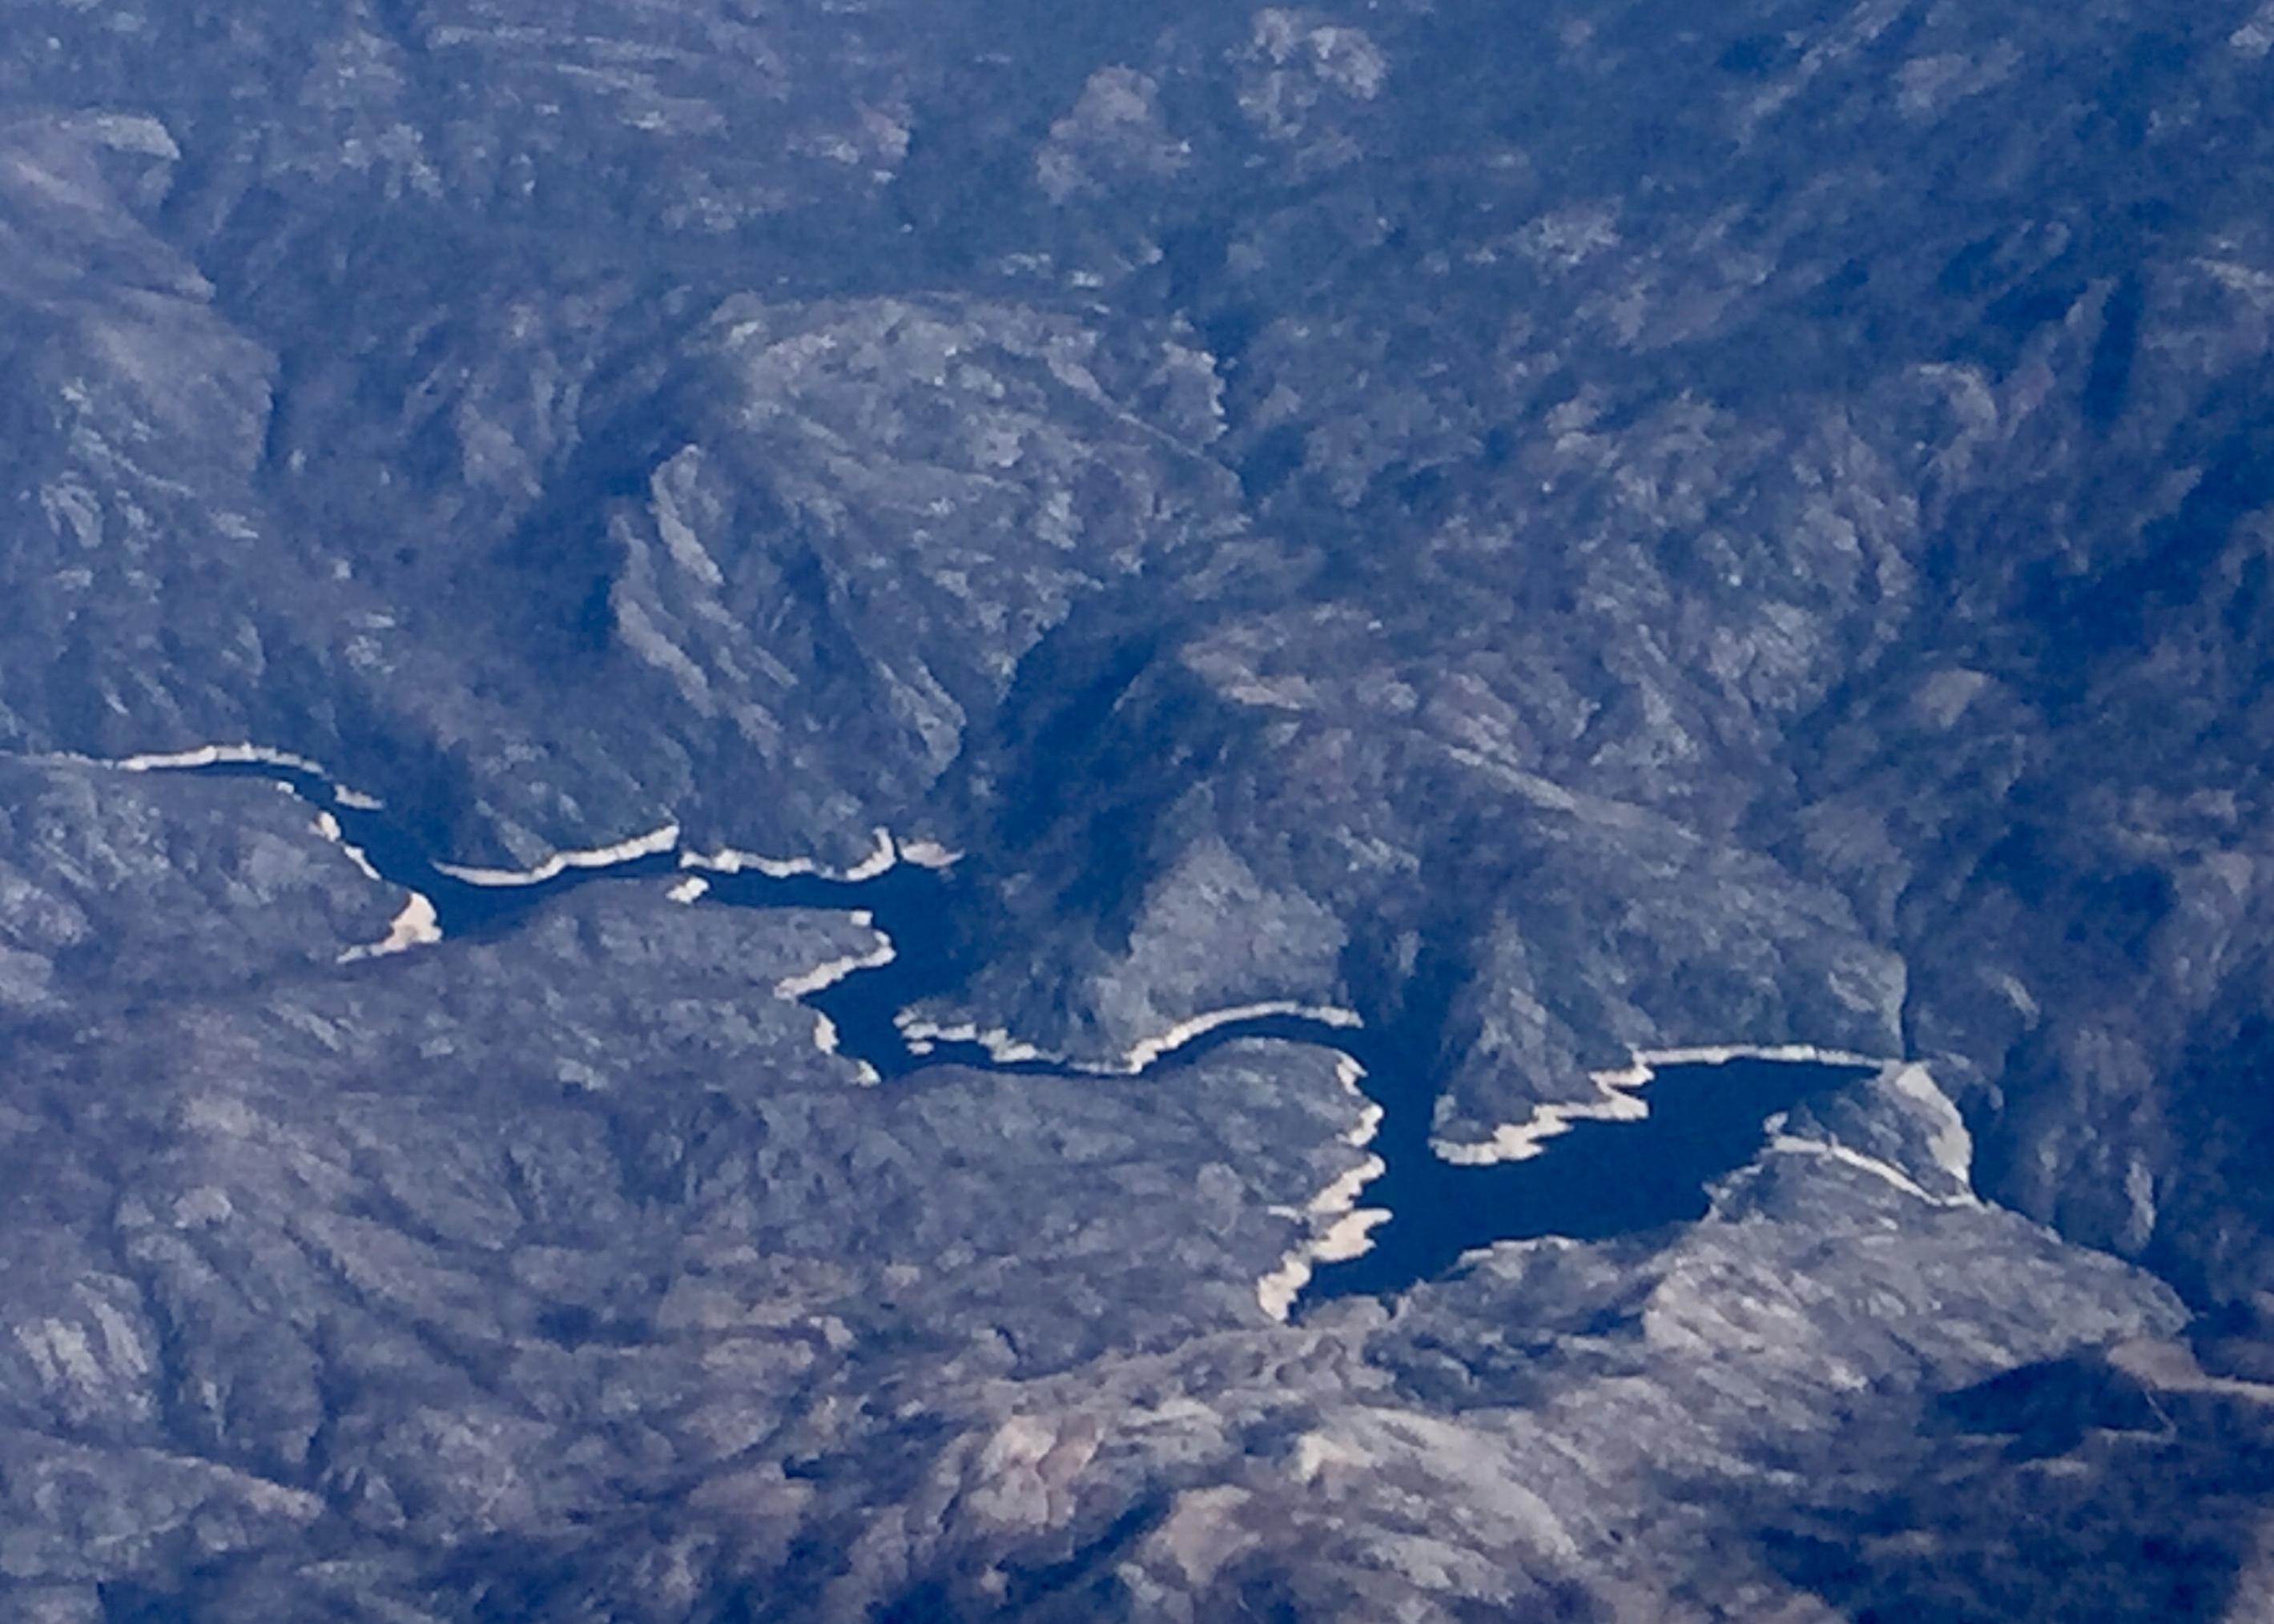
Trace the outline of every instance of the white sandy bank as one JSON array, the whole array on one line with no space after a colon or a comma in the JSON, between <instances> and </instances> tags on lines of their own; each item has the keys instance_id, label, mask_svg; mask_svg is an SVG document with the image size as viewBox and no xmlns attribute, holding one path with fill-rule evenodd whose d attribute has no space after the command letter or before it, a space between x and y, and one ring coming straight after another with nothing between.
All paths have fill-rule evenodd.
<instances>
[{"instance_id":1,"label":"white sandy bank","mask_svg":"<svg viewBox=\"0 0 2274 1624\"><path fill-rule=\"evenodd\" d=\"M1347 1260L1372 1249L1371 1230L1391 1217L1388 1208L1359 1208L1357 1202L1365 1187L1387 1170L1382 1157L1369 1154L1360 1164L1344 1172L1313 1196L1303 1208L1281 1214L1305 1220L1310 1232L1283 1257L1278 1266L1256 1281L1258 1304L1269 1317L1284 1323L1317 1264ZM1344 1143L1359 1149L1372 1142L1384 1112L1358 1086L1365 1069L1348 1055L1338 1056L1337 1075L1343 1087L1360 1103L1357 1120L1343 1137Z\"/></svg>"},{"instance_id":2,"label":"white sandy bank","mask_svg":"<svg viewBox=\"0 0 2274 1624\"><path fill-rule=\"evenodd\" d=\"M1734 1044L1632 1050L1630 1066L1590 1073L1596 1099L1541 1103L1524 1123L1500 1125L1487 1141L1460 1143L1432 1139L1432 1149L1443 1160L1459 1165L1485 1165L1525 1160L1540 1154L1546 1141L1567 1132L1577 1121L1638 1121L1648 1115L1648 1107L1639 1094L1661 1066L1724 1064L1741 1059L1883 1068L1894 1063L1886 1058L1806 1044L1758 1045Z\"/></svg>"}]
</instances>

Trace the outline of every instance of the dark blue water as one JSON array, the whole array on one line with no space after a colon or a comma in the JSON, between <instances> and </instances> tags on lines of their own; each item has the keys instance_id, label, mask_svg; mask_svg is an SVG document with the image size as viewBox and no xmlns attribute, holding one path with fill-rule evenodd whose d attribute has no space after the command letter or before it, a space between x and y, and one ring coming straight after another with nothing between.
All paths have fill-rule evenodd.
<instances>
[{"instance_id":1,"label":"dark blue water","mask_svg":"<svg viewBox=\"0 0 2274 1624\"><path fill-rule=\"evenodd\" d=\"M1357 1030L1287 1015L1259 1018L1216 1028L1156 1061L1147 1073L1185 1066L1228 1041L1266 1037L1322 1045L1349 1054L1367 1069L1363 1088L1384 1112L1372 1148L1387 1169L1362 1192L1361 1204L1391 1211L1364 1256L1320 1268L1302 1300L1393 1293L1448 1272L1462 1254L1495 1241L1555 1236L1585 1240L1644 1233L1705 1215L1708 1184L1751 1159L1771 1115L1867 1074L1865 1069L1803 1063L1749 1061L1664 1067L1647 1088L1648 1117L1628 1123L1579 1122L1527 1162L1469 1168L1442 1162L1428 1147L1450 1007L1463 981L1459 964L1425 953L1396 1013ZM940 1041L924 1054L911 1052L894 1019L905 1007L962 985L971 950L960 928L981 906L969 877L902 864L869 880L709 874L705 901L753 908L868 909L895 945L891 964L854 975L804 999L836 1024L840 1053L870 1063L885 1080L947 1063L1010 1074L1047 1075L1064 1070L1047 1061L998 1062L977 1044ZM287 768L233 763L192 770L206 776L252 777L282 784L331 814L385 878L429 897L446 937L483 939L508 933L549 900L576 885L669 876L681 871L673 853L518 886L478 886L448 875L385 813L347 806L321 778ZM1097 1086L1123 1086L1139 1079L1100 1079Z\"/></svg>"}]
</instances>

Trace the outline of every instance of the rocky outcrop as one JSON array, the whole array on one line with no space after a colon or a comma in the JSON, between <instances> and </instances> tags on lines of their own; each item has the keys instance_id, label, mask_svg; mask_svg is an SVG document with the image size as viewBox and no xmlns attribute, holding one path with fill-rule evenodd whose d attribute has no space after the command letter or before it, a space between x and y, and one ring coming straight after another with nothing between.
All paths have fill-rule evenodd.
<instances>
[{"instance_id":1,"label":"rocky outcrop","mask_svg":"<svg viewBox=\"0 0 2274 1624\"><path fill-rule=\"evenodd\" d=\"M2153 1388L2209 1527L2090 1434L2024 1470L1988 1432L1940 1452L1932 1392L2178 1325L2146 1266L2198 1307L2239 1312L2265 1289L2270 684L2266 19L2248 7L1784 8L1074 6L951 0L764 9L729 0L251 0L227 9L28 0L0 47L0 987L7 1575L48 1615L798 1612L1193 1617L1933 1611L1936 1562L2048 1617L2114 1607L2130 1525L2212 1576L2255 1562L2250 1429L2225 1455L2181 1410L2236 1395ZM1239 1048L1116 1078L1164 1039L1256 1005L1332 1011L1428 1051L1442 1147L1479 1160L1622 1098L1598 1078L1664 1049L1796 1047L1918 1063L1792 1112L1696 1229L1630 1244L1503 1250L1399 1306L1271 1322L1256 1283L1346 1237L1352 1101L1323 1049ZM941 1071L873 1091L790 993L878 946L843 914L743 916L643 880L453 936L275 791L102 767L230 741L328 764L463 873L506 881L642 850L833 874L959 853L958 980L902 1026L1093 1067L1079 1079ZM1986 1534L1998 1506L2067 1531L2016 1556Z\"/></svg>"},{"instance_id":2,"label":"rocky outcrop","mask_svg":"<svg viewBox=\"0 0 2274 1624\"><path fill-rule=\"evenodd\" d=\"M1205 1619L1273 1597L1308 1616L1452 1618L1489 1608L1699 1605L1735 1614L1799 1592L1711 1508L1787 1492L1787 1462L1864 1426L1898 1447L1923 1395L2113 1341L2171 1336L2186 1317L2159 1283L1972 1199L1966 1131L1931 1076L1901 1064L1782 1119L1699 1224L1653 1243L1506 1243L1392 1306L1354 1298L1285 1324L1287 1261L1336 1255L1340 1221L1378 1165L1350 1062L1319 1047L1243 1041L1134 1080L934 1070L863 1090L781 989L874 946L865 915L675 903L667 877L605 880L551 901L512 931L341 965L288 887L190 883L256 836L268 876L323 875L387 901L296 802L262 783L18 766L26 787L139 832L151 870L182 882L142 893L141 930L202 944L199 978L60 982L71 1019L23 1027L0 1150L14 1196L0 1339L0 1457L12 1499L6 1578L44 1607L132 1593L177 1615L303 1614L328 1605L349 1561L363 1600L455 1617L480 1605L703 1617L754 1589L791 1612ZM93 834L19 821L2 854L24 882L59 895Z\"/></svg>"}]
</instances>

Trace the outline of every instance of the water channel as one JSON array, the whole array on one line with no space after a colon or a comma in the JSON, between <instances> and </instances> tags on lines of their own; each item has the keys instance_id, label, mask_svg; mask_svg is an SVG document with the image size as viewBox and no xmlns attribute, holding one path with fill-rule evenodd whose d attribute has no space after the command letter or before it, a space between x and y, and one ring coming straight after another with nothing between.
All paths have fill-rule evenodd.
<instances>
[{"instance_id":1,"label":"water channel","mask_svg":"<svg viewBox=\"0 0 2274 1624\"><path fill-rule=\"evenodd\" d=\"M1705 1215L1708 1184L1751 1159L1769 1116L1864 1074L1861 1067L1781 1059L1660 1066L1647 1090L1648 1116L1626 1122L1579 1121L1528 1160L1479 1167L1447 1162L1428 1144L1448 1011L1460 981L1459 965L1425 952L1395 1018L1356 1029L1301 1016L1269 1015L1224 1024L1179 1046L1133 1074L1100 1075L1097 1086L1133 1086L1152 1073L1186 1065L1224 1042L1261 1037L1317 1044L1350 1055L1367 1070L1361 1086L1384 1113L1371 1148L1386 1165L1359 1199L1392 1214L1360 1257L1320 1267L1301 1300L1396 1292L1449 1271L1464 1252L1495 1241L1554 1236L1591 1240L1646 1231ZM894 1018L914 1003L954 990L965 974L955 923L972 883L968 876L900 862L868 879L706 871L704 902L745 907L868 910L896 949L889 964L858 973L803 999L836 1024L840 1052L871 1065L885 1082L930 1065L953 1064L1014 1074L1056 1074L1066 1068L1046 1060L999 1061L978 1043L938 1041L912 1048ZM529 884L479 884L449 874L383 810L360 804L313 772L261 761L195 766L200 775L257 778L285 786L337 820L343 835L386 880L426 896L445 938L492 937L508 932L548 899L579 884L668 877L682 873L676 851L562 873Z\"/></svg>"}]
</instances>

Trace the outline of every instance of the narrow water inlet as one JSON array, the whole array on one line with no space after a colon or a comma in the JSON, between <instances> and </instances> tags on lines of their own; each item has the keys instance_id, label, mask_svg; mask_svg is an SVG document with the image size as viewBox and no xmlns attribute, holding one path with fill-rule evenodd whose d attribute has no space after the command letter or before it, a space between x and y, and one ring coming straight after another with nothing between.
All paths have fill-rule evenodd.
<instances>
[{"instance_id":1,"label":"narrow water inlet","mask_svg":"<svg viewBox=\"0 0 2274 1624\"><path fill-rule=\"evenodd\" d=\"M1198 1022L1175 1047L1141 1046L1126 1069L1075 1066L996 1043L901 1026L902 1012L924 999L956 990L964 971L954 927L963 879L953 871L910 861L834 876L796 863L703 864L702 889L674 888L674 898L745 907L867 911L892 948L819 981L785 989L830 1023L838 1051L882 1081L945 1064L1013 1075L1097 1074L1102 1087L1141 1079L1240 1039L1269 1038L1332 1048L1363 1068L1356 1084L1380 1110L1367 1147L1381 1168L1356 1193L1357 1206L1389 1214L1347 1218L1300 1289L1299 1302L1394 1293L1447 1273L1467 1252L1499 1241L1556 1237L1591 1241L1648 1231L1704 1216L1712 1182L1743 1165L1763 1144L1766 1119L1805 1099L1869 1076L1877 1066L1862 1061L1747 1057L1660 1063L1651 1069L1645 1107L1626 1120L1575 1118L1526 1158L1478 1166L1447 1158L1431 1142L1447 1012L1465 972L1458 963L1426 954L1397 1014L1384 1026L1357 1026L1346 1012L1260 1006ZM443 937L493 937L511 929L546 900L579 884L681 874L681 854L658 836L585 861L564 857L509 883L440 863L366 797L344 793L297 759L238 756L162 762L167 769L203 776L257 778L286 786L321 811L379 876L425 898Z\"/></svg>"}]
</instances>

